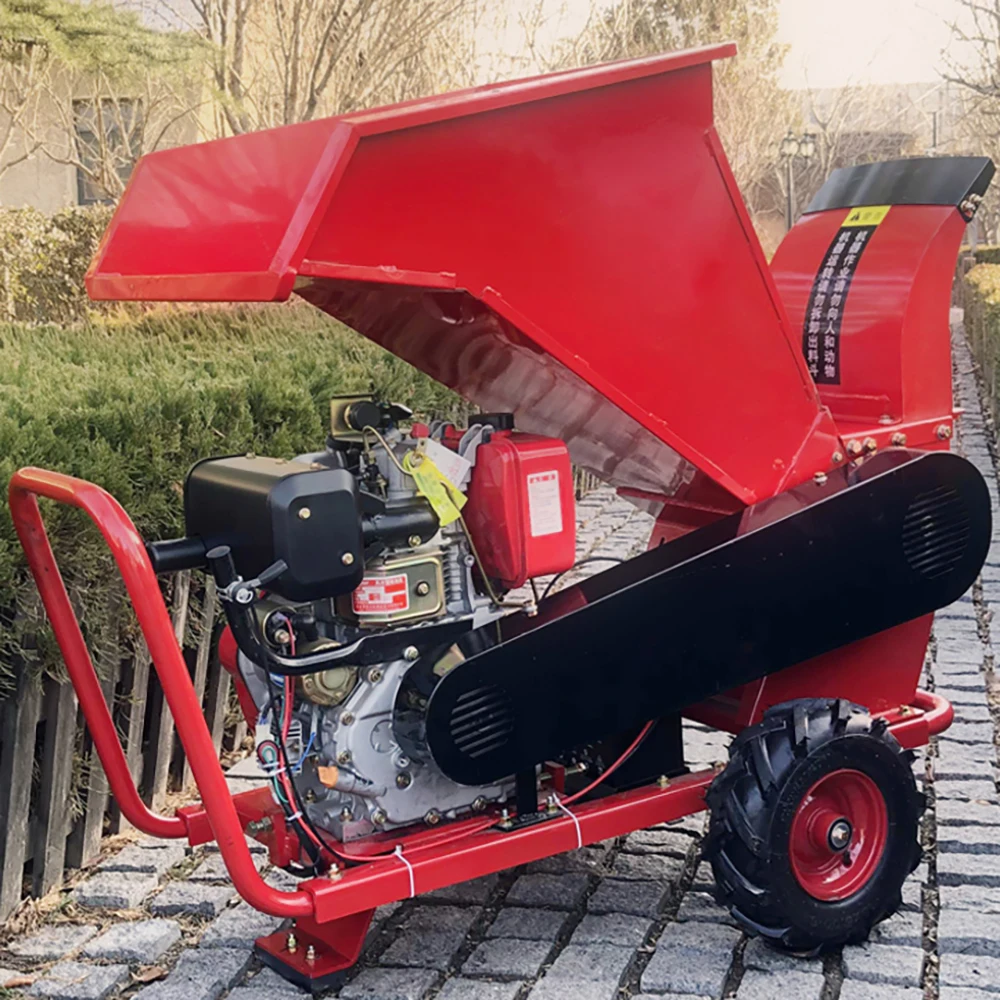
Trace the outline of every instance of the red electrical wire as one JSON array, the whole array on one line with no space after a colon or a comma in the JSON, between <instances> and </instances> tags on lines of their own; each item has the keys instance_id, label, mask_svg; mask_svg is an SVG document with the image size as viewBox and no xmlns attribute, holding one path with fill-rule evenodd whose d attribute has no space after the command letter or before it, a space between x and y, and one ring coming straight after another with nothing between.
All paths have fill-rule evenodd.
<instances>
[{"instance_id":1,"label":"red electrical wire","mask_svg":"<svg viewBox=\"0 0 1000 1000\"><path fill-rule=\"evenodd\" d=\"M564 799L560 800L560 804L564 807L573 803L586 795L617 770L627 760L649 733L654 723L650 721L644 727L626 750L590 784L583 789Z\"/></svg>"}]
</instances>

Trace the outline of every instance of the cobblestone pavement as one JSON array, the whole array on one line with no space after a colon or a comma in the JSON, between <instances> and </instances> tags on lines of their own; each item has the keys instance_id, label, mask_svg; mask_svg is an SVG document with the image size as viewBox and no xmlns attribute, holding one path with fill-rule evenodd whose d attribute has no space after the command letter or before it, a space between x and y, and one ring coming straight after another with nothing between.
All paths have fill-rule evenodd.
<instances>
[{"instance_id":1,"label":"cobblestone pavement","mask_svg":"<svg viewBox=\"0 0 1000 1000\"><path fill-rule=\"evenodd\" d=\"M924 681L956 704L956 724L914 764L930 800L924 827L926 859L907 883L902 911L879 927L868 944L809 961L784 955L741 933L712 898L712 875L698 859L703 815L380 909L360 965L338 995L345 1000L573 1000L734 998L741 1000L989 1000L1000 996L1000 801L997 796L995 737L1000 695L989 626L1000 601L1000 531L980 580L971 593L937 615ZM279 1000L301 994L251 959L252 939L279 925L236 899L217 854L145 841L113 856L73 890L58 922L0 948L0 980L19 983L8 995L73 1000L126 996L150 1000ZM605 489L580 501L579 557L623 556L643 547L651 521ZM955 335L956 395L966 411L956 443L987 477L996 508L997 478L967 346ZM685 734L688 763L705 765L725 757L726 736L689 723ZM244 763L229 773L233 789L249 788L254 770ZM266 873L278 885L292 881L282 872Z\"/></svg>"}]
</instances>

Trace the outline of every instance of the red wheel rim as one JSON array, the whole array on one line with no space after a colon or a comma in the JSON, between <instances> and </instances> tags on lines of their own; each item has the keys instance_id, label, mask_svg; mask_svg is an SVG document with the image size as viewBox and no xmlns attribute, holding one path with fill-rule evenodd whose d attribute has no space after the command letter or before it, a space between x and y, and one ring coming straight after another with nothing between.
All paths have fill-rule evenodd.
<instances>
[{"instance_id":1,"label":"red wheel rim","mask_svg":"<svg viewBox=\"0 0 1000 1000\"><path fill-rule=\"evenodd\" d=\"M790 832L789 853L792 869L800 885L811 896L824 902L844 899L859 891L873 875L884 853L888 836L888 814L884 798L875 782L862 772L850 768L829 773L811 787L797 809Z\"/></svg>"}]
</instances>

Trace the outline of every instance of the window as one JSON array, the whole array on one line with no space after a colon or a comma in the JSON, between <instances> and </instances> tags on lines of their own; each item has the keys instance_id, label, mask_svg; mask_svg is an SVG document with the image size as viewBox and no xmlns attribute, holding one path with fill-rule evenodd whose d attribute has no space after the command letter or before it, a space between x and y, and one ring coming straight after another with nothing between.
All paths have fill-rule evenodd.
<instances>
[{"instance_id":1,"label":"window","mask_svg":"<svg viewBox=\"0 0 1000 1000\"><path fill-rule=\"evenodd\" d=\"M105 98L98 102L91 100L78 100L73 103L76 147L80 164L77 168L78 204L87 205L112 202L116 193L101 181L116 174L124 183L130 175L141 148L142 108L138 100Z\"/></svg>"}]
</instances>

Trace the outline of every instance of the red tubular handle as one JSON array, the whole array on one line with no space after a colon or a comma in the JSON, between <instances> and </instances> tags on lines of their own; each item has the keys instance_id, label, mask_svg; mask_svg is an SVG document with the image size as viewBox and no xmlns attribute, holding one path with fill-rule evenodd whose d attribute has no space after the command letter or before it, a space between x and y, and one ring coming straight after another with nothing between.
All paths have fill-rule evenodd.
<instances>
[{"instance_id":1,"label":"red tubular handle","mask_svg":"<svg viewBox=\"0 0 1000 1000\"><path fill-rule=\"evenodd\" d=\"M308 917L314 913L313 896L307 891L282 892L267 885L254 866L239 819L165 605L141 537L121 505L101 487L73 477L35 468L25 468L14 474L9 487L9 501L14 524L56 636L96 748L114 794L126 818L141 831L157 837L175 838L187 836L186 822L179 816L165 817L151 812L144 804L133 781L90 656L47 537L36 499L41 496L82 509L98 527L112 552L128 592L202 798L212 830L237 892L258 910L280 917Z\"/></svg>"}]
</instances>

